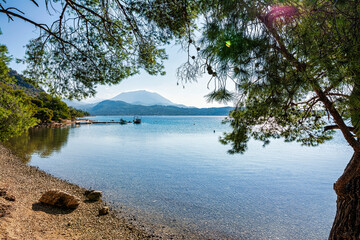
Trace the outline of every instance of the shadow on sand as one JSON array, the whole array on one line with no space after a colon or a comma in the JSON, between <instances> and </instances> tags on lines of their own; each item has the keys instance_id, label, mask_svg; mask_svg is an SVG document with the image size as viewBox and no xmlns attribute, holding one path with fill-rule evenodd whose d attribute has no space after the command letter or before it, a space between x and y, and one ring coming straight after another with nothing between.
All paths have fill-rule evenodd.
<instances>
[{"instance_id":1,"label":"shadow on sand","mask_svg":"<svg viewBox=\"0 0 360 240\"><path fill-rule=\"evenodd\" d=\"M48 205L38 202L33 204L32 205L32 210L35 211L41 211L49 214L56 215L62 215L71 213L76 209L68 209L54 206Z\"/></svg>"}]
</instances>

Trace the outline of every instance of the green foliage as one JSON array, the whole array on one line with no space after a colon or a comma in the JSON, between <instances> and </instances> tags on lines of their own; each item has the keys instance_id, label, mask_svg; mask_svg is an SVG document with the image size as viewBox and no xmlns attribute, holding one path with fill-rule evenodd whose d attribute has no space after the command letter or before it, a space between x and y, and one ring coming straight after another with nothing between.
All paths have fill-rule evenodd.
<instances>
[{"instance_id":1,"label":"green foliage","mask_svg":"<svg viewBox=\"0 0 360 240\"><path fill-rule=\"evenodd\" d=\"M49 114L46 116L51 116L50 120L59 121L67 119L73 119L77 117L82 117L89 114L86 112L72 108L67 106L67 104L56 97L54 97L44 92L43 92L38 95L38 101L42 103L40 110L48 109ZM42 110L42 114L46 114L43 112Z\"/></svg>"},{"instance_id":2,"label":"green foliage","mask_svg":"<svg viewBox=\"0 0 360 240\"><path fill-rule=\"evenodd\" d=\"M151 28L152 33L158 35L163 42L167 42L175 37L175 38L180 39L193 33L189 27L190 26L196 27L193 22L197 17L200 9L199 8L198 1L170 0L151 0L149 1L136 0L132 1L129 1L129 7L140 19L144 19Z\"/></svg>"},{"instance_id":3,"label":"green foliage","mask_svg":"<svg viewBox=\"0 0 360 240\"><path fill-rule=\"evenodd\" d=\"M164 74L163 60L167 59L163 46L173 40L185 40L189 36L193 37L196 18L201 8L197 3L206 4L201 1L177 0L151 0L147 1L135 0L120 1L116 0L97 1L85 0L72 1L62 0L46 0L47 11L58 18L50 27L28 18L27 9L21 9L21 4L11 1L0 2L1 13L7 16L10 21L20 19L36 26L40 31L39 37L30 41L27 47L26 56L23 61L28 66L26 75L40 85L46 87L50 93L63 98L82 98L94 95L96 85L106 84L110 85L120 83L123 79L138 73L142 69L151 74ZM27 0L37 5L35 0Z\"/></svg>"},{"instance_id":4,"label":"green foliage","mask_svg":"<svg viewBox=\"0 0 360 240\"><path fill-rule=\"evenodd\" d=\"M209 102L213 102L214 101L221 102L225 103L225 104L233 99L233 94L226 89L224 88L220 88L222 89L215 90L204 97L207 98L208 103Z\"/></svg>"},{"instance_id":5,"label":"green foliage","mask_svg":"<svg viewBox=\"0 0 360 240\"><path fill-rule=\"evenodd\" d=\"M19 90L15 91L4 83L10 83L12 79L9 74L10 70L7 65L11 59L7 56L7 49L4 45L0 45L0 141L4 141L11 137L18 135L24 132L29 128L37 124L37 120L33 116L35 112L35 108L28 98L23 92Z\"/></svg>"},{"instance_id":6,"label":"green foliage","mask_svg":"<svg viewBox=\"0 0 360 240\"><path fill-rule=\"evenodd\" d=\"M95 95L95 86L103 84L116 84L128 77L138 73L142 69L151 74L164 74L163 62L167 57L162 46L167 43L172 37L169 32L163 29L157 24L159 19L156 14L149 9L144 12L145 6L151 6L155 4L159 13L160 11L159 5L162 1L154 3L150 1L108 1L110 2L81 0L72 5L65 1L57 1L63 3L59 12L63 13L51 27L39 26L42 30L39 37L30 41L27 47L25 62L28 66L26 75L48 89L51 94L64 98L81 98ZM175 21L179 26L172 27L171 31L182 32L184 23L176 17ZM162 11L168 18L170 22L171 18L170 12ZM182 8L177 8L175 17L180 15ZM172 7L176 5L171 1L166 2ZM8 6L17 4L8 2Z\"/></svg>"},{"instance_id":7,"label":"green foliage","mask_svg":"<svg viewBox=\"0 0 360 240\"><path fill-rule=\"evenodd\" d=\"M4 141L11 137L19 135L25 132L29 128L36 125L38 122L33 116L35 112L35 106L29 102L28 99L24 99L22 95L14 92L11 88L4 84L0 82L0 141Z\"/></svg>"},{"instance_id":8,"label":"green foliage","mask_svg":"<svg viewBox=\"0 0 360 240\"><path fill-rule=\"evenodd\" d=\"M31 98L31 102L39 108L42 108L43 107L43 103L40 99L36 98L32 97L34 98Z\"/></svg>"},{"instance_id":9,"label":"green foliage","mask_svg":"<svg viewBox=\"0 0 360 240\"><path fill-rule=\"evenodd\" d=\"M13 81L10 83L8 83L13 89L20 90L24 91L27 95L35 97L41 92L43 92L43 90L37 86L35 82L27 78L13 70L10 69L9 75L13 78Z\"/></svg>"},{"instance_id":10,"label":"green foliage","mask_svg":"<svg viewBox=\"0 0 360 240\"><path fill-rule=\"evenodd\" d=\"M80 117L89 116L91 115L87 112L82 110L76 109L72 107L69 107L70 115L71 119L74 119Z\"/></svg>"},{"instance_id":11,"label":"green foliage","mask_svg":"<svg viewBox=\"0 0 360 240\"><path fill-rule=\"evenodd\" d=\"M70 109L67 105L58 98L52 97L44 92L37 91L35 87L28 83L30 81L24 81L23 77L8 68L7 65L11 59L7 55L7 50L5 46L0 45L0 141L4 141L12 137L17 136L27 131L31 127L35 126L36 124L50 122L53 120L69 119L71 117L76 117L83 116L84 112L79 112L74 109ZM28 94L33 95L33 93L39 94L39 98L29 96ZM15 81L13 81L13 76L15 76ZM33 89L30 91L27 89Z\"/></svg>"},{"instance_id":12,"label":"green foliage","mask_svg":"<svg viewBox=\"0 0 360 240\"><path fill-rule=\"evenodd\" d=\"M50 95L46 93L40 93L38 97L43 103L43 107L52 110L53 114L53 116L52 120L59 121L62 119L69 119L70 117L70 111L67 105L57 97L53 97Z\"/></svg>"},{"instance_id":13,"label":"green foliage","mask_svg":"<svg viewBox=\"0 0 360 240\"><path fill-rule=\"evenodd\" d=\"M7 65L11 61L11 57L8 56L8 51L6 46L0 44L0 82L10 83L12 80L12 79L9 75L10 70ZM1 36L1 31L0 34Z\"/></svg>"},{"instance_id":14,"label":"green foliage","mask_svg":"<svg viewBox=\"0 0 360 240\"><path fill-rule=\"evenodd\" d=\"M195 60L181 71L191 81L196 72L193 68L203 68L210 76L215 85L215 90L207 96L212 100L228 100L232 96L225 91L228 79L234 82L237 90L237 107L226 120L233 128L233 132L227 134L221 139L221 143L233 145L230 153L246 151L246 144L250 137L268 144L271 138L283 138L287 141L297 141L308 146L316 146L330 139L334 131L324 131L324 125L350 120L356 132L360 132L360 102L359 98L360 48L360 29L355 27L360 19L360 7L357 1L320 1L302 0L294 2L290 1L265 1L230 0L228 1L214 1L210 4L199 4L204 21L200 39L194 46L200 49ZM323 91L331 106L324 106L318 94L318 90ZM335 119L333 112L339 112L341 119Z\"/></svg>"},{"instance_id":15,"label":"green foliage","mask_svg":"<svg viewBox=\"0 0 360 240\"><path fill-rule=\"evenodd\" d=\"M53 111L47 108L38 108L36 114L33 116L40 120L41 123L47 123L51 122L51 121L53 117Z\"/></svg>"},{"instance_id":16,"label":"green foliage","mask_svg":"<svg viewBox=\"0 0 360 240\"><path fill-rule=\"evenodd\" d=\"M359 137L360 137L360 98L360 92L359 85L355 85L355 86L349 98L349 118L351 119L351 123L353 127L354 125L356 135Z\"/></svg>"}]
</instances>

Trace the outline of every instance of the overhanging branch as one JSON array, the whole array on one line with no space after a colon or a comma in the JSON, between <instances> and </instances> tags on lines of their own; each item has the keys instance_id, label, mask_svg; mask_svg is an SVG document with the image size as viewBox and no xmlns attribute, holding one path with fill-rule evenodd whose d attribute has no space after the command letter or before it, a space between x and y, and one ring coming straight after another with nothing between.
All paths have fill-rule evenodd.
<instances>
[{"instance_id":1,"label":"overhanging branch","mask_svg":"<svg viewBox=\"0 0 360 240\"><path fill-rule=\"evenodd\" d=\"M330 130L340 129L341 128L337 125L329 125L324 127L324 132ZM347 126L348 130L355 133L355 128L351 126Z\"/></svg>"}]
</instances>

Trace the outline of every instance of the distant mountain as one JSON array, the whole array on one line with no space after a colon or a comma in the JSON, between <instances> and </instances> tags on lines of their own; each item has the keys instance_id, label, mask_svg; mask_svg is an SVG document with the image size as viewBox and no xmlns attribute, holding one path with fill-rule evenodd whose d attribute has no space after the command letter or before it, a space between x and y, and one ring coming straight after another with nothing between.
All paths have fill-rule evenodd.
<instances>
[{"instance_id":1,"label":"distant mountain","mask_svg":"<svg viewBox=\"0 0 360 240\"><path fill-rule=\"evenodd\" d=\"M88 112L92 115L217 115L221 116L228 115L233 108L232 107L210 108L202 108L188 107L184 105L176 104L156 93L143 90L140 91L124 92L109 100L105 100L98 103L93 103L89 104L78 101L74 101L64 100L68 105Z\"/></svg>"},{"instance_id":2,"label":"distant mountain","mask_svg":"<svg viewBox=\"0 0 360 240\"><path fill-rule=\"evenodd\" d=\"M157 105L151 106L135 105L127 103L123 101L118 101L106 100L97 104L93 107L86 110L92 115L216 115L221 116L228 115L233 108L232 107L210 108L197 108L191 107L185 108L173 106L165 106Z\"/></svg>"},{"instance_id":3,"label":"distant mountain","mask_svg":"<svg viewBox=\"0 0 360 240\"><path fill-rule=\"evenodd\" d=\"M82 110L87 111L96 105L98 103L85 103L80 101L74 100L63 99L61 100L67 104L67 105L77 109L81 109Z\"/></svg>"},{"instance_id":4,"label":"distant mountain","mask_svg":"<svg viewBox=\"0 0 360 240\"><path fill-rule=\"evenodd\" d=\"M176 104L158 94L159 93L149 92L144 90L140 90L138 91L134 91L121 93L113 98L108 100L117 101L123 101L123 102L135 105L150 106L156 105L165 106L176 106L179 104Z\"/></svg>"}]
</instances>

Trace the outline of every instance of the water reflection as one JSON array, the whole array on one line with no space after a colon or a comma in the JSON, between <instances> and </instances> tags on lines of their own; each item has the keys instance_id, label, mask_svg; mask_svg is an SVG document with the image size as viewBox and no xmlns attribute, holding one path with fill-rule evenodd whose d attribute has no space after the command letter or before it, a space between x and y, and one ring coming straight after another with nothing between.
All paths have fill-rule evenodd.
<instances>
[{"instance_id":1,"label":"water reflection","mask_svg":"<svg viewBox=\"0 0 360 240\"><path fill-rule=\"evenodd\" d=\"M71 126L68 127L44 128L34 128L29 130L29 132L21 136L15 137L4 143L4 145L13 151L16 155L22 159L24 163L30 162L32 154L37 153L43 158L49 157L55 152L59 152L62 147L66 146L68 139Z\"/></svg>"}]
</instances>

